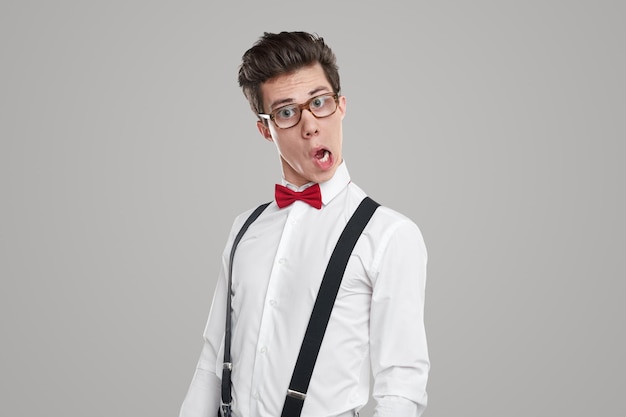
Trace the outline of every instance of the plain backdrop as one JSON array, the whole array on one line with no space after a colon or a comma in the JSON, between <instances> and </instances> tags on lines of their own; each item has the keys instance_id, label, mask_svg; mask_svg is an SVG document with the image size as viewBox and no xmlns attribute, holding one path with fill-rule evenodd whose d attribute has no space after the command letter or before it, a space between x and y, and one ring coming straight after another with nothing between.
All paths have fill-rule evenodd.
<instances>
[{"instance_id":1,"label":"plain backdrop","mask_svg":"<svg viewBox=\"0 0 626 417\"><path fill-rule=\"evenodd\" d=\"M302 30L320 33L337 54L348 111L344 123L344 153L353 179L376 200L411 217L421 227L429 252L426 317L432 365L426 416L622 416L625 381L625 224L626 7L621 1L305 1L31 1L3 0L0 4L0 412L1 416L177 416L197 361L223 246L235 215L272 198L273 184L281 179L276 150L256 132L255 119L237 85L236 74L241 56L264 31ZM371 404L361 415L371 417Z\"/></svg>"}]
</instances>

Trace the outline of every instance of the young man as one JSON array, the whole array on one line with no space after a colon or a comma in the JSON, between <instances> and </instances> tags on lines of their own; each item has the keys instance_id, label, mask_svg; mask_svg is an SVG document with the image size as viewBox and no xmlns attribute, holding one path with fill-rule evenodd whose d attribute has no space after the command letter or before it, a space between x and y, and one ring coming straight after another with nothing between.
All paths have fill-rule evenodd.
<instances>
[{"instance_id":1,"label":"young man","mask_svg":"<svg viewBox=\"0 0 626 417\"><path fill-rule=\"evenodd\" d=\"M342 155L342 121L346 113L346 98L340 95L340 82L334 54L320 37L303 32L266 33L243 57L239 72L239 83L258 118L257 127L264 139L275 144L281 161L284 189L276 185L277 197L251 225L237 246L232 279L232 411L234 417L279 417L281 413L294 367L326 266L340 234L366 194L352 182ZM410 219L382 205L374 214L356 243L348 262L322 343L302 409L302 417L353 417L368 402L371 373L374 378L373 391L377 417L411 417L421 415L426 405L426 387L429 365L423 316L427 253L419 229ZM230 248L235 236L252 210L236 218L223 257L222 267L204 335L204 346L190 387L181 409L180 417L214 417L220 405L220 384L222 373ZM307 200L283 201L289 190L308 195ZM320 193L321 201L310 201Z\"/></svg>"}]
</instances>

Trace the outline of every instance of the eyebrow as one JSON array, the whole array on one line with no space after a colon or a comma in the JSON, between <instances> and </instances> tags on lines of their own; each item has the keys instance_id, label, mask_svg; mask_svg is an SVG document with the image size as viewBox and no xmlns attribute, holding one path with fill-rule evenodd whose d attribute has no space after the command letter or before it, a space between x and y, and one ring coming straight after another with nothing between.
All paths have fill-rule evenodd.
<instances>
[{"instance_id":1,"label":"eyebrow","mask_svg":"<svg viewBox=\"0 0 626 417\"><path fill-rule=\"evenodd\" d=\"M295 102L296 101L292 98L287 98L279 100L278 100L270 104L270 107L271 111L280 106L290 104ZM326 86L319 86L308 92L309 96L309 97L313 97L319 93L326 90L327 92L330 88Z\"/></svg>"}]
</instances>

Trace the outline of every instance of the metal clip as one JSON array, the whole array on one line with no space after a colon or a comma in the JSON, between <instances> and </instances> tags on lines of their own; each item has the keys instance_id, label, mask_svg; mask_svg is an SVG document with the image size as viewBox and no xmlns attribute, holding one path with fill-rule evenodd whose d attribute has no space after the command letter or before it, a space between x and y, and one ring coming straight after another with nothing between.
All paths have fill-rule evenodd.
<instances>
[{"instance_id":1,"label":"metal clip","mask_svg":"<svg viewBox=\"0 0 626 417\"><path fill-rule=\"evenodd\" d=\"M226 363L223 363L223 369L228 369L226 370L232 371L232 363L228 362L224 362Z\"/></svg>"},{"instance_id":2,"label":"metal clip","mask_svg":"<svg viewBox=\"0 0 626 417\"><path fill-rule=\"evenodd\" d=\"M306 398L306 394L294 390L288 389L287 391L287 395L293 398L300 399L298 400L304 401Z\"/></svg>"},{"instance_id":3,"label":"metal clip","mask_svg":"<svg viewBox=\"0 0 626 417\"><path fill-rule=\"evenodd\" d=\"M221 416L224 417L231 417L232 410L231 409L231 404L229 403L227 404L222 404L221 407Z\"/></svg>"}]
</instances>

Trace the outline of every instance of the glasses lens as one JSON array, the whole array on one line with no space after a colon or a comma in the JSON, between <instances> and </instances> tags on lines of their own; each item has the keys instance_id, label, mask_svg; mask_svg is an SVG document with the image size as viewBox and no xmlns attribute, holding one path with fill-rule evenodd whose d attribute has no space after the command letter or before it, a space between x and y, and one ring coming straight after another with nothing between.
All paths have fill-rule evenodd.
<instances>
[{"instance_id":1,"label":"glasses lens","mask_svg":"<svg viewBox=\"0 0 626 417\"><path fill-rule=\"evenodd\" d=\"M285 128L291 127L298 123L300 116L300 111L299 107L294 105L290 105L278 109L274 114L274 119L278 127Z\"/></svg>"},{"instance_id":2,"label":"glasses lens","mask_svg":"<svg viewBox=\"0 0 626 417\"><path fill-rule=\"evenodd\" d=\"M309 107L312 113L317 117L327 117L331 115L335 112L337 108L337 104L334 99L334 95L324 95L313 98L309 104Z\"/></svg>"},{"instance_id":3,"label":"glasses lens","mask_svg":"<svg viewBox=\"0 0 626 417\"><path fill-rule=\"evenodd\" d=\"M337 104L334 94L326 94L312 98L307 104L301 105L287 105L276 110L273 114L273 120L278 127L284 129L292 127L299 123L301 116L302 108L308 108L315 117L320 118L331 116L337 110Z\"/></svg>"}]
</instances>

